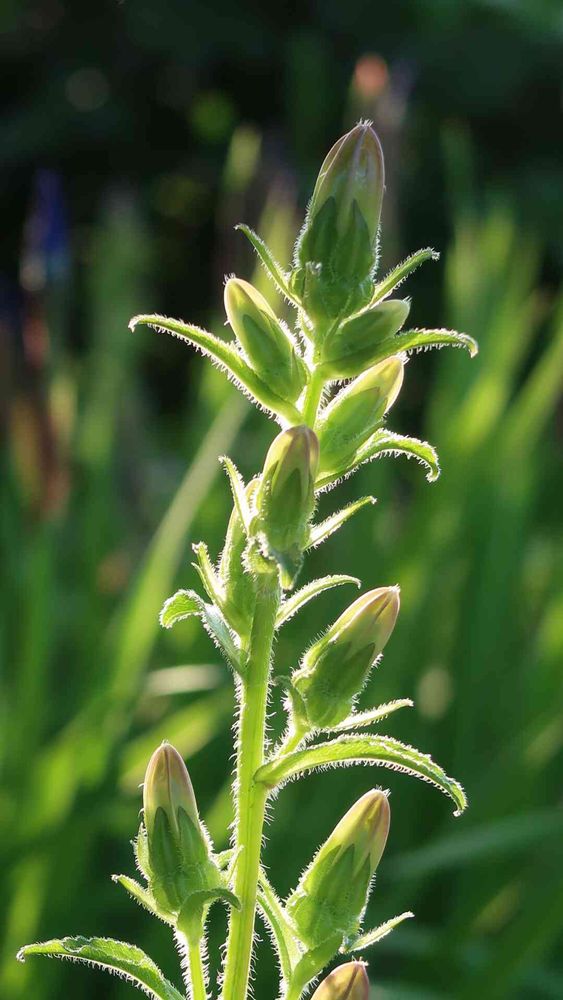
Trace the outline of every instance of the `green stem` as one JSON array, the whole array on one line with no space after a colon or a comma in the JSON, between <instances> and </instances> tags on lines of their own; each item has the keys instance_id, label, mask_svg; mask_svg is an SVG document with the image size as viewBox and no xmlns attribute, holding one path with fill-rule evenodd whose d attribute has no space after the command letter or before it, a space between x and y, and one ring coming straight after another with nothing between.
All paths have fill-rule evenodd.
<instances>
[{"instance_id":1,"label":"green stem","mask_svg":"<svg viewBox=\"0 0 563 1000\"><path fill-rule=\"evenodd\" d=\"M191 990L191 1000L207 1000L207 994L205 982L205 977L201 949L198 943L192 943L188 942L188 957L190 974Z\"/></svg>"},{"instance_id":2,"label":"green stem","mask_svg":"<svg viewBox=\"0 0 563 1000\"><path fill-rule=\"evenodd\" d=\"M280 596L277 569L257 576L257 598L251 634L248 664L241 686L241 697L237 759L235 849L238 853L234 889L241 905L240 910L231 910L222 999L227 1000L246 1000L249 981L255 918L257 889L267 793L267 789L254 783L254 774L264 761L268 694L271 654Z\"/></svg>"},{"instance_id":3,"label":"green stem","mask_svg":"<svg viewBox=\"0 0 563 1000\"><path fill-rule=\"evenodd\" d=\"M305 395L302 412L303 423L314 429L317 412L324 386L324 378L318 371L313 370Z\"/></svg>"}]
</instances>

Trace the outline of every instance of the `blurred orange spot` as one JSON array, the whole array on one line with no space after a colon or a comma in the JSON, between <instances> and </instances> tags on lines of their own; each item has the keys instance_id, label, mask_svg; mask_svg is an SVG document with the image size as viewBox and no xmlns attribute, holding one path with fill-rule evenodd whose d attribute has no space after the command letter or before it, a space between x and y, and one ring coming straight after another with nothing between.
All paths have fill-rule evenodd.
<instances>
[{"instance_id":1,"label":"blurred orange spot","mask_svg":"<svg viewBox=\"0 0 563 1000\"><path fill-rule=\"evenodd\" d=\"M387 85L389 77L387 64L383 58L375 54L366 54L357 61L353 79L354 87L361 97L369 99L377 98Z\"/></svg>"}]
</instances>

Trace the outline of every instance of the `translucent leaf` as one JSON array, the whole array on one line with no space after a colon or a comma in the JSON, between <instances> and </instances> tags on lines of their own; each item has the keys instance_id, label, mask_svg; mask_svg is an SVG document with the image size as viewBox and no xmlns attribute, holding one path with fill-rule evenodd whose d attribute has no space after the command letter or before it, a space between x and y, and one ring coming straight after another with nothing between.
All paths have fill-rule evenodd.
<instances>
[{"instance_id":1,"label":"translucent leaf","mask_svg":"<svg viewBox=\"0 0 563 1000\"><path fill-rule=\"evenodd\" d=\"M439 253L430 248L424 248L412 254L397 266L380 282L376 284L370 305L373 305L387 297L396 288L415 270L427 260L433 260L435 261L439 259Z\"/></svg>"},{"instance_id":2,"label":"translucent leaf","mask_svg":"<svg viewBox=\"0 0 563 1000\"><path fill-rule=\"evenodd\" d=\"M193 545L193 550L197 558L197 563L194 565L200 577L210 599L216 603L219 607L223 606L225 597L224 590L214 569L207 546L203 541Z\"/></svg>"},{"instance_id":3,"label":"translucent leaf","mask_svg":"<svg viewBox=\"0 0 563 1000\"><path fill-rule=\"evenodd\" d=\"M249 227L245 224L239 224L235 228L243 233L252 245L265 269L270 276L281 293L298 308L301 304L289 287L286 274L276 260L265 242Z\"/></svg>"},{"instance_id":4,"label":"translucent leaf","mask_svg":"<svg viewBox=\"0 0 563 1000\"><path fill-rule=\"evenodd\" d=\"M199 349L223 370L227 372L243 390L248 392L254 399L268 410L284 417L292 423L298 423L300 418L297 410L292 404L278 396L258 376L247 363L234 345L223 340L202 328L157 314L149 315L142 314L132 318L129 325L132 331L139 325L147 325L158 331L165 331L189 343Z\"/></svg>"},{"instance_id":5,"label":"translucent leaf","mask_svg":"<svg viewBox=\"0 0 563 1000\"><path fill-rule=\"evenodd\" d=\"M243 479L233 461L227 456L222 456L220 459L228 475L234 502L241 522L248 536L251 514L247 496L246 489Z\"/></svg>"},{"instance_id":6,"label":"translucent leaf","mask_svg":"<svg viewBox=\"0 0 563 1000\"><path fill-rule=\"evenodd\" d=\"M281 974L285 984L290 981L292 969L300 958L300 952L296 940L294 931L289 923L282 904L262 869L259 878L259 886L257 900L258 907L265 921L270 928L274 945L278 954Z\"/></svg>"},{"instance_id":7,"label":"translucent leaf","mask_svg":"<svg viewBox=\"0 0 563 1000\"><path fill-rule=\"evenodd\" d=\"M311 526L307 548L312 549L317 547L328 538L331 534L339 529L347 520L364 507L377 502L375 497L371 496L367 496L351 503L327 518L318 524Z\"/></svg>"},{"instance_id":8,"label":"translucent leaf","mask_svg":"<svg viewBox=\"0 0 563 1000\"><path fill-rule=\"evenodd\" d=\"M256 771L256 780L262 782L272 789L289 779L298 777L312 770L339 765L347 766L357 763L373 764L415 776L433 785L452 798L456 806L455 815L459 815L466 808L467 800L461 785L446 774L442 768L433 761L431 757L395 739L384 736L352 734L321 744L317 744L291 753L266 763Z\"/></svg>"},{"instance_id":9,"label":"translucent leaf","mask_svg":"<svg viewBox=\"0 0 563 1000\"><path fill-rule=\"evenodd\" d=\"M405 920L415 916L411 911L406 911L401 914L385 922L368 932L361 935L351 942L347 942L346 945L341 948L341 952L346 953L361 951L370 946L378 942L390 933L397 926Z\"/></svg>"},{"instance_id":10,"label":"translucent leaf","mask_svg":"<svg viewBox=\"0 0 563 1000\"><path fill-rule=\"evenodd\" d=\"M312 581L296 592L281 604L276 621L276 628L278 628L293 617L302 607L319 594L329 589L346 584L353 584L360 588L361 584L357 578L347 575L330 575Z\"/></svg>"},{"instance_id":11,"label":"translucent leaf","mask_svg":"<svg viewBox=\"0 0 563 1000\"><path fill-rule=\"evenodd\" d=\"M386 456L398 457L402 455L408 458L414 458L428 469L426 479L430 482L435 482L441 473L437 454L433 446L428 443L412 437L402 435L386 430L379 430L360 447L352 459L349 467L345 470L328 474L317 482L317 489L322 490L331 488L342 479L347 477L363 464L378 458Z\"/></svg>"},{"instance_id":12,"label":"translucent leaf","mask_svg":"<svg viewBox=\"0 0 563 1000\"><path fill-rule=\"evenodd\" d=\"M165 919L159 911L157 903L149 889L145 888L135 880L125 875L115 875L111 877L115 883L121 885L135 901L139 903L144 908L160 919Z\"/></svg>"},{"instance_id":13,"label":"translucent leaf","mask_svg":"<svg viewBox=\"0 0 563 1000\"><path fill-rule=\"evenodd\" d=\"M206 603L194 590L182 590L178 591L164 603L160 616L160 621L163 627L170 628L178 622L192 615L199 616L206 630L212 639L221 650L230 664L239 674L241 670L241 656L239 647L220 610L214 605Z\"/></svg>"},{"instance_id":14,"label":"translucent leaf","mask_svg":"<svg viewBox=\"0 0 563 1000\"><path fill-rule=\"evenodd\" d=\"M445 329L413 329L398 334L388 341L388 351L389 355L401 352L423 351L435 348L440 348L449 346L468 350L471 358L475 357L478 352L478 344L472 337L464 333ZM383 344L382 350L387 345Z\"/></svg>"},{"instance_id":15,"label":"translucent leaf","mask_svg":"<svg viewBox=\"0 0 563 1000\"><path fill-rule=\"evenodd\" d=\"M394 712L404 707L413 707L414 703L411 699L398 699L383 704L365 712L353 714L336 726L332 727L332 731L337 732L345 731L354 728L363 727L367 727L384 719Z\"/></svg>"},{"instance_id":16,"label":"translucent leaf","mask_svg":"<svg viewBox=\"0 0 563 1000\"><path fill-rule=\"evenodd\" d=\"M26 946L18 952L18 960L23 961L30 955L44 955L50 957L63 958L101 968L126 980L149 996L158 1000L183 1000L182 994L166 979L153 961L140 949L130 944L107 938L94 937L90 938L77 936L61 938Z\"/></svg>"}]
</instances>

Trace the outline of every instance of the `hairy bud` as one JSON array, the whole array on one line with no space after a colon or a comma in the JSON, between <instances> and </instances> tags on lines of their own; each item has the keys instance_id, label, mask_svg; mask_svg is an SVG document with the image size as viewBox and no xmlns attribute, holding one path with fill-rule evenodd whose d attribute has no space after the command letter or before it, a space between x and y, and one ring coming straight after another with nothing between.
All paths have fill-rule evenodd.
<instances>
[{"instance_id":1,"label":"hairy bud","mask_svg":"<svg viewBox=\"0 0 563 1000\"><path fill-rule=\"evenodd\" d=\"M310 948L317 947L336 935L344 939L356 933L366 905L371 881L385 848L390 822L390 809L386 793L373 789L360 798L342 818L326 842L319 850L287 902L287 910L302 941Z\"/></svg>"},{"instance_id":2,"label":"hairy bud","mask_svg":"<svg viewBox=\"0 0 563 1000\"><path fill-rule=\"evenodd\" d=\"M385 587L373 590L361 596L343 613L331 627L305 654L300 668L293 676L293 683L304 701L309 722L314 728L329 728L344 720L352 709L354 700L364 685L373 664L384 648L395 626L400 604L399 587Z\"/></svg>"},{"instance_id":3,"label":"hairy bud","mask_svg":"<svg viewBox=\"0 0 563 1000\"><path fill-rule=\"evenodd\" d=\"M258 515L258 526L266 540L269 554L278 561L282 571L282 584L290 587L302 561L302 551L306 542L308 525L314 509L314 487L318 466L319 446L315 433L304 424L281 432L274 440L267 454L260 484L257 491L256 504Z\"/></svg>"},{"instance_id":4,"label":"hairy bud","mask_svg":"<svg viewBox=\"0 0 563 1000\"><path fill-rule=\"evenodd\" d=\"M190 892L218 887L220 883L220 875L212 859L210 846L199 817L193 787L182 757L171 745L164 743L154 752L148 764L143 788L144 822L145 829L139 836L146 836L150 886L155 899L165 915L177 915Z\"/></svg>"},{"instance_id":5,"label":"hairy bud","mask_svg":"<svg viewBox=\"0 0 563 1000\"><path fill-rule=\"evenodd\" d=\"M388 299L364 310L331 331L324 340L322 346L320 368L327 378L346 378L358 375L371 365L381 349L381 343L393 337L401 328L409 315L410 305L408 301L397 299Z\"/></svg>"},{"instance_id":6,"label":"hairy bud","mask_svg":"<svg viewBox=\"0 0 563 1000\"><path fill-rule=\"evenodd\" d=\"M394 356L373 367L343 389L323 412L317 428L320 448L319 474L344 471L348 461L377 428L399 394L403 382L404 362L400 357Z\"/></svg>"},{"instance_id":7,"label":"hairy bud","mask_svg":"<svg viewBox=\"0 0 563 1000\"><path fill-rule=\"evenodd\" d=\"M226 283L224 295L225 307L230 324L252 367L259 377L280 397L293 402L298 398L306 382L306 368L301 358L297 355L294 342L265 299L249 282L236 278L231 278Z\"/></svg>"},{"instance_id":8,"label":"hairy bud","mask_svg":"<svg viewBox=\"0 0 563 1000\"><path fill-rule=\"evenodd\" d=\"M368 1000L369 990L369 981L364 964L360 962L351 962L337 968L322 982L313 995L311 1000Z\"/></svg>"}]
</instances>

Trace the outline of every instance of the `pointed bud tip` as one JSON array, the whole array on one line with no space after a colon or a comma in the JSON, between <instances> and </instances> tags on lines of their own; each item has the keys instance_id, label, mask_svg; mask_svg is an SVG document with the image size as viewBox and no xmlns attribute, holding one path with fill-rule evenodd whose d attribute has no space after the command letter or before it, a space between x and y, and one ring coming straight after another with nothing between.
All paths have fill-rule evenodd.
<instances>
[{"instance_id":1,"label":"pointed bud tip","mask_svg":"<svg viewBox=\"0 0 563 1000\"><path fill-rule=\"evenodd\" d=\"M143 788L143 801L145 825L150 836L157 810L161 808L165 811L174 830L178 828L177 809L182 808L197 823L198 817L195 796L191 781L183 759L179 753L171 744L164 742L154 751L147 766Z\"/></svg>"},{"instance_id":2,"label":"pointed bud tip","mask_svg":"<svg viewBox=\"0 0 563 1000\"><path fill-rule=\"evenodd\" d=\"M368 1000L369 990L369 981L364 964L360 962L352 962L341 966L330 973L328 977L323 981L310 1000Z\"/></svg>"}]
</instances>

